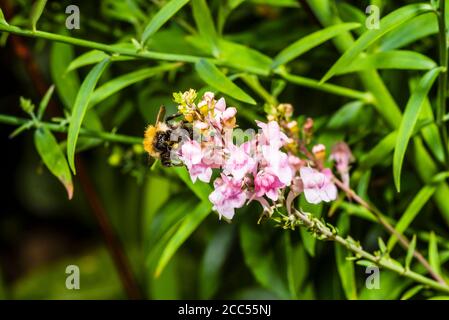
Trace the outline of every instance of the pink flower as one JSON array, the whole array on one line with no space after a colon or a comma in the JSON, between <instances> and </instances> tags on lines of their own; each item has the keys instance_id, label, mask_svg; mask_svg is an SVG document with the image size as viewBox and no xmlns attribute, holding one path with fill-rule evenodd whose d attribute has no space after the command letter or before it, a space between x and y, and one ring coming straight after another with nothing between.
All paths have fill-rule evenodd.
<instances>
[{"instance_id":1,"label":"pink flower","mask_svg":"<svg viewBox=\"0 0 449 320\"><path fill-rule=\"evenodd\" d=\"M228 150L231 156L227 160L224 167L226 173L232 174L236 180L240 180L248 173L252 172L256 165L256 161L248 154L249 150L248 151L250 144L246 143L238 147L232 144L228 145Z\"/></svg>"},{"instance_id":2,"label":"pink flower","mask_svg":"<svg viewBox=\"0 0 449 320\"><path fill-rule=\"evenodd\" d=\"M206 183L209 183L212 175L212 171L211 167L203 163L199 163L201 164L196 164L189 167L188 166L189 173L193 183L195 183L197 179Z\"/></svg>"},{"instance_id":3,"label":"pink flower","mask_svg":"<svg viewBox=\"0 0 449 320\"><path fill-rule=\"evenodd\" d=\"M193 140L189 140L182 144L181 151L181 155L180 157L181 159L187 167L190 167L196 164L197 164L201 163L202 157L202 151L201 146L197 141Z\"/></svg>"},{"instance_id":4,"label":"pink flower","mask_svg":"<svg viewBox=\"0 0 449 320\"><path fill-rule=\"evenodd\" d=\"M290 166L289 161L287 154L278 150L277 148L270 145L271 146L262 146L262 152L264 160L267 164L267 169L272 173L278 177L281 182L287 186L289 186L293 177L293 174Z\"/></svg>"},{"instance_id":5,"label":"pink flower","mask_svg":"<svg viewBox=\"0 0 449 320\"><path fill-rule=\"evenodd\" d=\"M191 179L195 183L197 179L207 183L209 182L212 174L212 169L208 164L203 162L203 151L200 144L196 140L191 140L184 143L181 148L181 155L180 157L188 169Z\"/></svg>"},{"instance_id":6,"label":"pink flower","mask_svg":"<svg viewBox=\"0 0 449 320\"><path fill-rule=\"evenodd\" d=\"M288 141L288 137L280 130L279 124L275 121L271 121L267 124L256 120L257 125L262 129L262 133L260 136L260 141L261 145L269 145L275 148L279 149Z\"/></svg>"},{"instance_id":7,"label":"pink flower","mask_svg":"<svg viewBox=\"0 0 449 320\"><path fill-rule=\"evenodd\" d=\"M235 116L237 112L236 108L232 107L226 108L226 103L224 98L220 98L215 104L213 112L208 115L207 118L208 122L220 132L223 128L223 127L228 128L235 128L235 120L236 122Z\"/></svg>"},{"instance_id":8,"label":"pink flower","mask_svg":"<svg viewBox=\"0 0 449 320\"><path fill-rule=\"evenodd\" d=\"M288 158L289 165L292 171L293 177L299 169L303 166L303 162L300 158L290 154L289 153Z\"/></svg>"},{"instance_id":9,"label":"pink flower","mask_svg":"<svg viewBox=\"0 0 449 320\"><path fill-rule=\"evenodd\" d=\"M217 178L214 182L215 190L209 195L209 199L213 205L213 209L219 213L220 219L222 215L223 216L228 219L232 219L235 213L235 208L240 208L244 205L247 198L245 193L242 189L242 183L222 174L221 178Z\"/></svg>"},{"instance_id":10,"label":"pink flower","mask_svg":"<svg viewBox=\"0 0 449 320\"><path fill-rule=\"evenodd\" d=\"M334 160L336 164L336 168L342 178L344 184L349 187L349 175L350 165L354 160L353 156L350 149L347 144L343 142L339 142L333 146L330 159Z\"/></svg>"},{"instance_id":11,"label":"pink flower","mask_svg":"<svg viewBox=\"0 0 449 320\"><path fill-rule=\"evenodd\" d=\"M254 180L255 189L255 193L256 197L261 197L265 195L273 201L277 201L279 196L279 192L280 188L286 186L281 182L277 176L269 172L263 170L258 172Z\"/></svg>"},{"instance_id":12,"label":"pink flower","mask_svg":"<svg viewBox=\"0 0 449 320\"><path fill-rule=\"evenodd\" d=\"M322 201L329 202L336 199L337 195L337 190L336 186L332 183L331 178L332 174L328 168L320 172L312 168L306 167L302 167L300 170L300 175L303 182L304 194L307 201L312 204L317 204Z\"/></svg>"}]
</instances>

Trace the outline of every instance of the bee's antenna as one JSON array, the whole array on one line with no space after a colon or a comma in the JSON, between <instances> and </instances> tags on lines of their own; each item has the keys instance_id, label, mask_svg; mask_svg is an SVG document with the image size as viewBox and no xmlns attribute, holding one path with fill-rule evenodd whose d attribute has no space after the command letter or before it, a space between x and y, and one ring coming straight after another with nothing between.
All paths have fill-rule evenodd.
<instances>
[{"instance_id":1,"label":"bee's antenna","mask_svg":"<svg viewBox=\"0 0 449 320\"><path fill-rule=\"evenodd\" d=\"M159 123L164 121L166 110L164 105L161 105L157 116L156 123Z\"/></svg>"}]
</instances>

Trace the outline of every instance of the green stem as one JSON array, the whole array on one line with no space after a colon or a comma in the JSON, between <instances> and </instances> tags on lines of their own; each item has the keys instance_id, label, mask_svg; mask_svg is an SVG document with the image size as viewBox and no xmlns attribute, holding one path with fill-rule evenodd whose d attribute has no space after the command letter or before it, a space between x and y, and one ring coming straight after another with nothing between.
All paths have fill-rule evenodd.
<instances>
[{"instance_id":1,"label":"green stem","mask_svg":"<svg viewBox=\"0 0 449 320\"><path fill-rule=\"evenodd\" d=\"M446 0L440 0L439 3L438 22L439 26L439 46L440 66L444 68L443 72L440 73L439 77L438 94L437 117L437 122L442 140L445 160L446 165L449 166L449 161L448 138L446 127L446 125L443 120L446 113L447 88L448 74L448 56L447 35L446 33L447 29L445 16L446 12Z\"/></svg>"},{"instance_id":2,"label":"green stem","mask_svg":"<svg viewBox=\"0 0 449 320\"><path fill-rule=\"evenodd\" d=\"M363 101L366 103L370 104L374 102L373 96L371 93L363 92L343 87L336 85L325 83L321 85L319 81L295 75L290 74L284 71L278 72L278 74L286 80L292 83L309 88L318 90L346 97Z\"/></svg>"},{"instance_id":3,"label":"green stem","mask_svg":"<svg viewBox=\"0 0 449 320\"><path fill-rule=\"evenodd\" d=\"M366 251L354 241L350 241L340 236L331 230L319 220L314 220L306 214L302 213L295 209L293 209L293 213L299 225L302 225L316 232L322 239L336 242L345 247L357 256L365 259L379 266L394 272L400 275L408 278L442 292L449 293L449 287L445 284L435 281L403 267L400 263L396 263L389 259L382 257L376 256Z\"/></svg>"},{"instance_id":4,"label":"green stem","mask_svg":"<svg viewBox=\"0 0 449 320\"><path fill-rule=\"evenodd\" d=\"M110 45L87 40L67 36L41 31L35 31L24 29L14 26L0 23L0 31L2 31L17 35L28 37L46 39L52 41L60 42L102 51L110 53L133 57L143 59L147 59L162 60L184 62L195 63L204 57L198 57L186 55L163 53L145 50L141 52L136 49L125 48L114 45Z\"/></svg>"},{"instance_id":5,"label":"green stem","mask_svg":"<svg viewBox=\"0 0 449 320\"><path fill-rule=\"evenodd\" d=\"M124 135L106 132L97 131L81 128L80 133L81 136L96 138L104 141L120 143L129 144L142 144L142 138L138 137ZM0 114L0 123L18 126L22 125L26 123L30 123L31 120L25 118L21 118L7 115ZM46 122L32 122L33 124L30 128L35 128L39 126L45 127L50 130L56 132L62 132L64 133L68 131L68 128L59 124Z\"/></svg>"}]
</instances>

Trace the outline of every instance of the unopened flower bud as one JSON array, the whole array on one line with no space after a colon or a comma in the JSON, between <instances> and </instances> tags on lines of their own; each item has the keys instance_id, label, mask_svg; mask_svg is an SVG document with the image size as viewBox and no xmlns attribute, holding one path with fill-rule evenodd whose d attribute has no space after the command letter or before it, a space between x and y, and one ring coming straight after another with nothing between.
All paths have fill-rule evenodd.
<instances>
[{"instance_id":1,"label":"unopened flower bud","mask_svg":"<svg viewBox=\"0 0 449 320\"><path fill-rule=\"evenodd\" d=\"M317 160L321 162L325 160L326 154L326 149L324 145L322 144L317 144L319 145L315 145L312 149L312 151L315 156Z\"/></svg>"}]
</instances>

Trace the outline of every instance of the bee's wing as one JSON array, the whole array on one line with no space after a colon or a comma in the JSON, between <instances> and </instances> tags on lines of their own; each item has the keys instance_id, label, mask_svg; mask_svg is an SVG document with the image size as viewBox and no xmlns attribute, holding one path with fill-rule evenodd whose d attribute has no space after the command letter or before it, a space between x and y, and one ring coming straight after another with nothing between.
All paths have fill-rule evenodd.
<instances>
[{"instance_id":1,"label":"bee's wing","mask_svg":"<svg viewBox=\"0 0 449 320\"><path fill-rule=\"evenodd\" d=\"M165 106L163 105L161 105L157 116L156 123L156 124L164 121L165 116L166 112Z\"/></svg>"}]
</instances>

